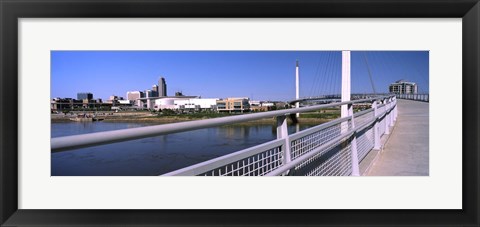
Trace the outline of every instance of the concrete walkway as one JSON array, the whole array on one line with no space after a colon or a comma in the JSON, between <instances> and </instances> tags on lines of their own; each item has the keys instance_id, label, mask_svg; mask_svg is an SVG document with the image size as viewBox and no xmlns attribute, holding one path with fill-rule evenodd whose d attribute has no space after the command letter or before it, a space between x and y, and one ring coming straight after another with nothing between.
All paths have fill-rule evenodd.
<instances>
[{"instance_id":1,"label":"concrete walkway","mask_svg":"<svg viewBox=\"0 0 480 227\"><path fill-rule=\"evenodd\" d=\"M429 103L423 102L397 99L398 115L394 128L390 128L391 134L387 136L385 143L381 151L377 153L371 164L364 174L370 176L429 176Z\"/></svg>"}]
</instances>

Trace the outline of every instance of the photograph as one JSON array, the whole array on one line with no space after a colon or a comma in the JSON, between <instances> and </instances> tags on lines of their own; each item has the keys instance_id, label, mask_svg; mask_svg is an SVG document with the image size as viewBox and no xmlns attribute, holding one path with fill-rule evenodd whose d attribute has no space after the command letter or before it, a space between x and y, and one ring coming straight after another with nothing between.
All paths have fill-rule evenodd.
<instances>
[{"instance_id":1,"label":"photograph","mask_svg":"<svg viewBox=\"0 0 480 227\"><path fill-rule=\"evenodd\" d=\"M0 0L0 69L0 226L371 226L479 226L479 112L480 0L451 1L434 0L390 1L312 0L306 1L284 0L261 1L117 0L102 1L80 0Z\"/></svg>"},{"instance_id":2,"label":"photograph","mask_svg":"<svg viewBox=\"0 0 480 227\"><path fill-rule=\"evenodd\" d=\"M429 176L429 50L278 50L232 51L224 50L114 50L50 50L51 176L328 176Z\"/></svg>"}]
</instances>

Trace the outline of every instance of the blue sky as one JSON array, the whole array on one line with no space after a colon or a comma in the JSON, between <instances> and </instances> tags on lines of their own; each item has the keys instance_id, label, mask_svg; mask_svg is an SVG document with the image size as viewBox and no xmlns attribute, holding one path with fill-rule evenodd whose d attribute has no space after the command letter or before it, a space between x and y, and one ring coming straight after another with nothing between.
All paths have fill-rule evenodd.
<instances>
[{"instance_id":1,"label":"blue sky","mask_svg":"<svg viewBox=\"0 0 480 227\"><path fill-rule=\"evenodd\" d=\"M111 95L126 97L126 92L130 91L151 89L152 85L158 83L159 76L165 77L167 85L167 95L173 95L177 91L182 91L184 95L195 95L207 98L246 97L256 100L276 100L283 101L295 99L295 61L298 60L300 65L300 97L339 93L341 84L341 51L51 51L51 97L76 98L77 92L92 92L95 98L107 99ZM351 51L352 93L373 93L367 66L367 60L377 93L387 93L389 83L402 79L418 83L420 93L429 92L429 51Z\"/></svg>"}]
</instances>

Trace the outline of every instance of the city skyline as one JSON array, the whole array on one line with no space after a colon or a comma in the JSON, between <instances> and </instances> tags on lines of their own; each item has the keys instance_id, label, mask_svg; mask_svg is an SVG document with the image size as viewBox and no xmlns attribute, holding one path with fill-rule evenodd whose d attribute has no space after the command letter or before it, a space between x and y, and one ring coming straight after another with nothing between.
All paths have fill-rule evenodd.
<instances>
[{"instance_id":1,"label":"city skyline","mask_svg":"<svg viewBox=\"0 0 480 227\"><path fill-rule=\"evenodd\" d=\"M95 99L107 100L109 96L114 95L126 98L127 91L138 91L151 90L162 76L168 85L167 96L173 96L178 90L187 95L199 96L207 98L248 97L255 100L270 100L283 101L295 99L295 62L299 60L300 70L300 97L305 97L339 93L341 78L341 51L51 51L51 98L74 98L80 92L92 92ZM373 93L372 80L377 93L387 93L389 84L401 79L417 83L419 93L429 93L429 58L428 51L352 51L351 63L352 93ZM369 70L372 78L369 77Z\"/></svg>"}]
</instances>

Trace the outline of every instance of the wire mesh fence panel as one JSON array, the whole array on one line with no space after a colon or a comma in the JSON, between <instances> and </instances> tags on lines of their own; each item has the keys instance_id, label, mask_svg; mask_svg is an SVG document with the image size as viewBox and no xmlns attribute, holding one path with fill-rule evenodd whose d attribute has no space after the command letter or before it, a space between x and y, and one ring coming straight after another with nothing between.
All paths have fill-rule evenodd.
<instances>
[{"instance_id":1,"label":"wire mesh fence panel","mask_svg":"<svg viewBox=\"0 0 480 227\"><path fill-rule=\"evenodd\" d=\"M357 117L356 115L354 119L355 121L355 126L358 127L368 122L373 120L374 116L374 111L370 110L371 111L367 113Z\"/></svg>"},{"instance_id":2,"label":"wire mesh fence panel","mask_svg":"<svg viewBox=\"0 0 480 227\"><path fill-rule=\"evenodd\" d=\"M374 146L374 133L373 126L369 126L357 134L358 135L357 140L357 149L359 161L362 161L373 148Z\"/></svg>"},{"instance_id":3,"label":"wire mesh fence panel","mask_svg":"<svg viewBox=\"0 0 480 227\"><path fill-rule=\"evenodd\" d=\"M350 175L352 170L351 161L351 143L346 141L346 142L337 145L320 156L316 157L316 159L308 161L310 162L297 170L296 171L296 175L309 176L346 176Z\"/></svg>"},{"instance_id":4,"label":"wire mesh fence panel","mask_svg":"<svg viewBox=\"0 0 480 227\"><path fill-rule=\"evenodd\" d=\"M208 171L198 175L209 176L261 176L266 174L277 168L283 164L283 157L282 146L279 146L254 155L228 164Z\"/></svg>"},{"instance_id":5,"label":"wire mesh fence panel","mask_svg":"<svg viewBox=\"0 0 480 227\"><path fill-rule=\"evenodd\" d=\"M326 128L324 128L318 131L315 131L304 136L296 139L292 139L290 143L291 145L291 159L294 160L302 155L311 151L336 138L340 136L341 134L346 132L352 128L352 124L351 120L347 120L344 122L339 122Z\"/></svg>"},{"instance_id":6,"label":"wire mesh fence panel","mask_svg":"<svg viewBox=\"0 0 480 227\"><path fill-rule=\"evenodd\" d=\"M347 139L333 144L324 149L322 152L315 155L298 165L291 169L278 175L286 176L284 175L293 176L346 176L351 175L352 170L351 161L351 139Z\"/></svg>"}]
</instances>

